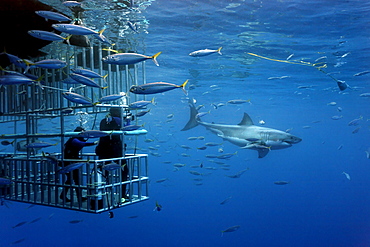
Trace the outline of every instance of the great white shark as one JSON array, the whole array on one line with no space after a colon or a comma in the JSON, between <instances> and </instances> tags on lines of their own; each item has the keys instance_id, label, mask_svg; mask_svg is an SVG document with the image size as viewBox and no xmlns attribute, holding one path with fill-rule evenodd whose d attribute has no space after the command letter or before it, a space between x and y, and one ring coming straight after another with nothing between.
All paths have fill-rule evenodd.
<instances>
[{"instance_id":1,"label":"great white shark","mask_svg":"<svg viewBox=\"0 0 370 247\"><path fill-rule=\"evenodd\" d=\"M253 121L247 113L245 113L240 123L236 125L229 125L210 123L203 122L200 120L200 116L193 102L194 101L189 101L190 111L190 118L188 122L182 130L185 131L193 128L199 125L201 125L205 127L213 133L227 141L242 148L255 150L258 151L258 157L261 158L265 157L269 152L271 150L281 149L290 147L294 144L299 143L302 139L283 131L254 125Z\"/></svg>"}]
</instances>

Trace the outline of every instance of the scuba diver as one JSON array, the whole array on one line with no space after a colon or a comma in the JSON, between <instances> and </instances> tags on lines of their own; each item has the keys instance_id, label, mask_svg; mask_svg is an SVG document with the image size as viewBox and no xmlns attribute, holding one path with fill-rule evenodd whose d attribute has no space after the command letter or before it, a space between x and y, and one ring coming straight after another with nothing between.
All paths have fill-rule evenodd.
<instances>
[{"instance_id":1,"label":"scuba diver","mask_svg":"<svg viewBox=\"0 0 370 247\"><path fill-rule=\"evenodd\" d=\"M86 138L80 137L70 137L64 145L64 152L63 159L81 159L80 152L85 146L89 146L96 145L98 141L94 142L87 142ZM66 174L68 179L63 183L69 185L70 185L74 182L75 185L80 185L81 183L80 173L80 169L76 169ZM70 188L65 186L59 197L66 202L72 201L66 196ZM79 188L75 191L80 205L82 201L86 201L87 198L83 198L81 193L81 189ZM75 162L72 161L63 161L63 168ZM73 132L80 132L84 131L84 128L78 126Z\"/></svg>"}]
</instances>

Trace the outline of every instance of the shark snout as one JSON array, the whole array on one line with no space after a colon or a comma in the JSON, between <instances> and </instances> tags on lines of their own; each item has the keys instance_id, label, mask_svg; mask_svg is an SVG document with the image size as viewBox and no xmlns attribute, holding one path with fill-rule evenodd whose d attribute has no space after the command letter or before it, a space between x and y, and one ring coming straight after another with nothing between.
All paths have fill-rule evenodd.
<instances>
[{"instance_id":1,"label":"shark snout","mask_svg":"<svg viewBox=\"0 0 370 247\"><path fill-rule=\"evenodd\" d=\"M290 143L291 144L295 144L300 142L303 140L300 138L295 136L291 136L287 139L283 141Z\"/></svg>"}]
</instances>

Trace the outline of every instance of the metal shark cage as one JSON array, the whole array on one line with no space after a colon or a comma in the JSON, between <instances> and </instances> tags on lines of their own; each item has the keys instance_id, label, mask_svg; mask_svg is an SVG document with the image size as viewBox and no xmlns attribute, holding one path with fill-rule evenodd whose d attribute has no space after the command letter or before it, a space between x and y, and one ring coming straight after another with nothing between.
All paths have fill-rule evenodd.
<instances>
[{"instance_id":1,"label":"metal shark cage","mask_svg":"<svg viewBox=\"0 0 370 247\"><path fill-rule=\"evenodd\" d=\"M124 153L123 157L99 160L94 152L81 152L81 160L67 160L63 158L64 143L69 137L77 135L68 124L75 118L77 113L83 112L96 117L100 115L104 117L111 107L120 108L124 116L129 111L128 104L129 98L125 96L118 100L107 103L97 103L101 96L113 94L125 94L132 85L137 85L146 81L145 68L145 62L134 65L111 65L102 63L102 58L111 52L103 50L99 43L89 48L74 47L63 44L52 44L48 53L53 55L45 58L59 59L67 62L67 67L59 70L34 68L29 70L38 77L42 77L42 81L29 84L13 85L5 85L0 88L0 124L9 134L1 134L0 139L4 147L0 153L0 177L9 179L12 183L0 185L0 195L2 199L93 213L100 213L132 204L141 202L149 198L148 189L149 178L147 154L136 154L136 150L132 153ZM87 87L80 84L71 84L64 81L68 76L70 69L79 67L92 70L102 75L109 75L104 79L100 79L100 85L109 87L105 89ZM73 184L65 184L67 176L72 176L71 172L66 174L59 172L65 162L83 162L84 164L78 169L80 182ZM70 90L89 98L96 104L84 105L73 103L62 97L62 93ZM131 131L112 131L109 135L119 135L125 147L125 137L130 136L135 139L138 135L147 134L146 129ZM102 167L106 164L113 162L128 167L129 172L127 180L122 177L121 168L115 170L103 171ZM40 148L30 148L29 143L46 142L52 143L56 147ZM60 194L65 189L69 190L69 200L61 199ZM50 154L46 154L50 149L59 150ZM127 187L126 192L122 192L122 187ZM131 100L137 100L135 95ZM92 129L98 129L94 124ZM14 66L9 69L17 70Z\"/></svg>"}]
</instances>

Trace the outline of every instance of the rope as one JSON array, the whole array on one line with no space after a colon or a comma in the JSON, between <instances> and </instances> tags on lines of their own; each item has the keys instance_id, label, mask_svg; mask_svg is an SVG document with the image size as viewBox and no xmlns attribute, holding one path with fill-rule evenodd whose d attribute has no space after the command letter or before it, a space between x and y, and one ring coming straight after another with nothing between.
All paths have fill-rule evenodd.
<instances>
[{"instance_id":1,"label":"rope","mask_svg":"<svg viewBox=\"0 0 370 247\"><path fill-rule=\"evenodd\" d=\"M338 86L341 91L345 90L348 86L348 84L335 78L323 70L323 68L327 68L327 65L324 63L319 63L313 64L309 62L302 61L294 62L292 61L275 59L262 56L252 53L246 53L249 55L253 56L267 60L272 61L284 63L299 65L302 65L314 67L314 68L328 76L337 83ZM320 64L324 64L320 66L319 67Z\"/></svg>"}]
</instances>

